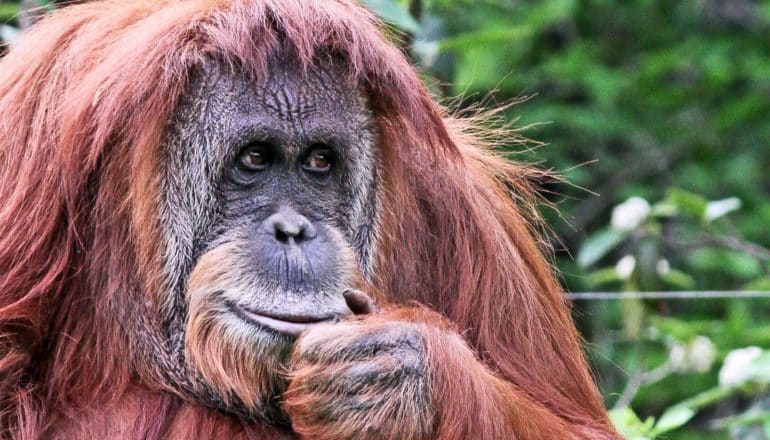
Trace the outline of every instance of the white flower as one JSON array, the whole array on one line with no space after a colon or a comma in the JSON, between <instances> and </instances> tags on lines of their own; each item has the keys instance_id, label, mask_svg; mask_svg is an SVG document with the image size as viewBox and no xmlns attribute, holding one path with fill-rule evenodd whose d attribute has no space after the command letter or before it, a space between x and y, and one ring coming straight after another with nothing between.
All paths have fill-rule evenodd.
<instances>
[{"instance_id":1,"label":"white flower","mask_svg":"<svg viewBox=\"0 0 770 440\"><path fill-rule=\"evenodd\" d=\"M763 353L761 348L754 346L744 348L731 351L726 357L719 373L719 384L724 388L733 388L741 385L751 378L748 366Z\"/></svg>"},{"instance_id":2,"label":"white flower","mask_svg":"<svg viewBox=\"0 0 770 440\"><path fill-rule=\"evenodd\" d=\"M687 347L680 343L675 343L670 347L669 354L669 359L668 361L672 368L677 371L682 372L686 371L688 369L687 356Z\"/></svg>"},{"instance_id":3,"label":"white flower","mask_svg":"<svg viewBox=\"0 0 770 440\"><path fill-rule=\"evenodd\" d=\"M703 336L697 336L690 345L688 354L690 367L694 371L698 373L703 373L709 371L716 357L716 349L710 338Z\"/></svg>"},{"instance_id":4,"label":"white flower","mask_svg":"<svg viewBox=\"0 0 770 440\"><path fill-rule=\"evenodd\" d=\"M616 263L615 270L619 278L624 279L628 279L632 275L635 268L636 261L634 255L627 255L623 257Z\"/></svg>"},{"instance_id":5,"label":"white flower","mask_svg":"<svg viewBox=\"0 0 770 440\"><path fill-rule=\"evenodd\" d=\"M658 274L659 275L666 275L670 270L670 266L669 262L665 259L661 259L657 261L656 270Z\"/></svg>"},{"instance_id":6,"label":"white flower","mask_svg":"<svg viewBox=\"0 0 770 440\"><path fill-rule=\"evenodd\" d=\"M674 342L669 349L669 357L668 361L673 370L681 373L690 372L703 373L709 371L716 357L717 352L715 346L708 337L702 336L697 336L689 345L685 345L679 342Z\"/></svg>"},{"instance_id":7,"label":"white flower","mask_svg":"<svg viewBox=\"0 0 770 440\"><path fill-rule=\"evenodd\" d=\"M613 208L611 216L611 225L615 230L628 231L635 229L645 221L651 210L650 204L644 199L640 197L632 197Z\"/></svg>"},{"instance_id":8,"label":"white flower","mask_svg":"<svg viewBox=\"0 0 770 440\"><path fill-rule=\"evenodd\" d=\"M706 221L712 221L741 208L741 200L734 197L725 199L709 202L706 207L705 214Z\"/></svg>"}]
</instances>

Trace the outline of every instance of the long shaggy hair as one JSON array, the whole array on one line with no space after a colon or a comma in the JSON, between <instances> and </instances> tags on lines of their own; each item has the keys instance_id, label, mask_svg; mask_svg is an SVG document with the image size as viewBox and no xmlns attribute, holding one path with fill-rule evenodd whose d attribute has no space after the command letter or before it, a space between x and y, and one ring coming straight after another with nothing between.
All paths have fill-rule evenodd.
<instances>
[{"instance_id":1,"label":"long shaggy hair","mask_svg":"<svg viewBox=\"0 0 770 440\"><path fill-rule=\"evenodd\" d=\"M21 38L0 64L0 279L0 437L37 438L51 433L58 422L83 418L84 411L115 402L137 389L151 397L147 404L134 404L137 439L198 431L199 435L227 436L235 432L228 417L187 406L167 386L154 380L141 341L129 336L136 325L151 325L160 318L139 311L162 304L165 287L159 221L161 141L168 121L195 68L214 57L259 78L272 54L287 48L307 67L321 54L344 61L354 82L368 95L377 121L383 168L382 214L371 287L395 303L418 301L447 317L464 335L485 364L532 399L594 439L611 432L602 402L591 379L562 291L536 240L534 196L529 182L541 177L538 171L497 158L471 123L449 116L432 99L403 54L383 37L372 14L351 1L249 0L107 0L68 7L48 16ZM464 417L462 402L442 402L447 413Z\"/></svg>"}]
</instances>

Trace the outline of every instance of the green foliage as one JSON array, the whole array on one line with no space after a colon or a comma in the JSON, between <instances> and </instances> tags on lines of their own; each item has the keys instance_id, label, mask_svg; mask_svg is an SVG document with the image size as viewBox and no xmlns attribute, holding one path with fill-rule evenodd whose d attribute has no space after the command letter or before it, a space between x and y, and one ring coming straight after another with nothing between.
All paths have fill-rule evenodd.
<instances>
[{"instance_id":1,"label":"green foliage","mask_svg":"<svg viewBox=\"0 0 770 440\"><path fill-rule=\"evenodd\" d=\"M659 418L649 417L642 422L630 406L620 406L610 411L610 417L617 428L627 439L638 440L654 439L684 426L694 418L700 410L721 401L740 392L763 392L770 381L770 352L757 350L757 354L752 360L740 365L730 365L729 361L725 362L720 373L720 381L723 376L733 375L732 383L724 383L699 393L666 409ZM765 431L770 425L770 411L752 408L738 415L721 420L714 424L722 428L731 428L760 425ZM733 353L738 353L746 350L737 350Z\"/></svg>"},{"instance_id":2,"label":"green foliage","mask_svg":"<svg viewBox=\"0 0 770 440\"><path fill-rule=\"evenodd\" d=\"M770 179L767 175L770 104L770 18L767 5L743 2L744 14L732 13L730 2L716 1L649 2L575 1L433 1L423 12L423 23L441 23L418 35L435 42L439 53L426 68L451 86L446 94L467 96L466 101L474 101L492 91L499 100L535 93L539 95L510 110L525 125L544 122L526 133L552 145L538 151L537 158L564 172L572 184L600 193L599 198L579 189L559 188L565 195L559 206L575 228L556 224L570 249L576 250L583 240L582 232L598 228L612 206L632 194L660 200L672 185L680 189L669 194L685 211L698 218L705 216L704 196L714 199L736 196L743 208L730 220L748 241L770 246L770 236L764 227L770 220ZM744 280L712 276L702 288L740 288ZM579 290L589 287L569 278L570 287Z\"/></svg>"},{"instance_id":3,"label":"green foliage","mask_svg":"<svg viewBox=\"0 0 770 440\"><path fill-rule=\"evenodd\" d=\"M5 22L12 22L16 17L19 11L19 5L16 3L0 2L0 21Z\"/></svg>"},{"instance_id":4,"label":"green foliage","mask_svg":"<svg viewBox=\"0 0 770 440\"><path fill-rule=\"evenodd\" d=\"M419 28L419 24L409 13L406 7L400 2L389 0L364 0L364 4L377 13L381 19L397 27L406 32L416 32Z\"/></svg>"},{"instance_id":5,"label":"green foliage","mask_svg":"<svg viewBox=\"0 0 770 440\"><path fill-rule=\"evenodd\" d=\"M581 248L577 258L578 265L582 268L590 267L604 257L622 243L628 236L627 232L609 228L599 230L586 240Z\"/></svg>"}]
</instances>

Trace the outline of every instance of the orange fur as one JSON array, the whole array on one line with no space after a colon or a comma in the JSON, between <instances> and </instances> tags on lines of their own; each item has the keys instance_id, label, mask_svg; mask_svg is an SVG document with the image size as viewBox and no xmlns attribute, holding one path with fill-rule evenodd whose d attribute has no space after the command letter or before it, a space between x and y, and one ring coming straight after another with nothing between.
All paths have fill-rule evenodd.
<instances>
[{"instance_id":1,"label":"orange fur","mask_svg":"<svg viewBox=\"0 0 770 440\"><path fill-rule=\"evenodd\" d=\"M235 253L226 247L220 247L204 255L191 275L188 288L189 294L189 316L187 324L186 353L199 373L224 396L225 401L229 402L230 394L234 395L251 410L259 412L263 410L255 400L261 395L260 387L266 387L280 394L283 388L279 375L289 355L288 349L276 350L266 345L262 347L248 330L224 322L216 315L227 314L221 310L222 306L212 301L211 294L222 288L239 286L239 280L229 278L228 268L239 263L231 258ZM264 352L271 353L269 357L263 356Z\"/></svg>"},{"instance_id":2,"label":"orange fur","mask_svg":"<svg viewBox=\"0 0 770 440\"><path fill-rule=\"evenodd\" d=\"M399 415L410 437L467 438L616 438L583 356L566 300L536 240L533 190L528 181L539 173L486 152L488 142L466 122L448 116L432 99L403 54L383 37L372 14L350 0L107 0L74 5L48 16L23 37L0 63L0 241L0 436L24 439L93 436L106 432L129 438L233 438L267 438L284 435L196 405L160 381L142 341L131 336L145 329L159 330L159 307L165 295L158 209L162 134L194 67L213 57L232 63L259 79L272 53L288 49L307 67L321 54L334 54L348 65L351 79L367 94L377 119L383 172L382 217L375 276L369 287L394 307L417 302L435 311L395 308L356 324L373 330L395 320L418 328L428 354L431 396L429 413L396 403L378 420L353 420L330 433L309 414L300 377L310 372L298 365L288 406L296 418L295 429L309 437L327 438L366 423L388 424L387 416ZM234 355L226 337L210 342L205 314L190 320L188 349L209 381L248 402L249 384L260 372L247 369L248 354ZM191 280L192 288L217 279L214 271ZM243 372L235 382L223 370ZM408 399L409 388L390 398Z\"/></svg>"}]
</instances>

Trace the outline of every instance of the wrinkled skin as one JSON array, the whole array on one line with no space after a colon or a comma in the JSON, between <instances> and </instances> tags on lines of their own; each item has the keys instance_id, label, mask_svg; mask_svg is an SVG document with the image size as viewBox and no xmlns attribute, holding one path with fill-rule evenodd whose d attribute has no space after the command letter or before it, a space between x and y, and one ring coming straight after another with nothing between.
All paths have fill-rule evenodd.
<instances>
[{"instance_id":1,"label":"wrinkled skin","mask_svg":"<svg viewBox=\"0 0 770 440\"><path fill-rule=\"evenodd\" d=\"M364 292L353 298L344 294L358 279L371 273L377 222L377 155L374 124L365 97L345 81L345 72L329 63L305 71L287 61L275 63L268 75L256 82L220 63L211 62L195 74L189 93L179 105L167 135L164 179L165 209L174 215L163 215L168 281L175 288L162 310L173 342L165 356L176 367L166 370L164 379L187 394L229 412L282 424L290 423L279 401L289 378L295 377L292 395L300 400L303 392L317 401L318 414L304 415L308 421L342 422L350 416L367 420L366 411L381 411L386 405L395 415L426 413L429 402L419 324L381 323L360 334L356 323L333 324L357 313L371 312L371 300ZM333 156L329 174L315 174L303 168L309 154L321 146ZM260 171L244 169L242 161L255 146L270 162ZM297 328L271 321L266 324L254 314L320 321L324 324L302 324ZM254 372L240 372L233 364L252 364ZM232 359L227 367L210 358L217 356ZM208 340L190 342L197 333L209 334ZM301 333L303 342L295 347L295 337ZM396 402L409 395L406 406ZM363 397L376 391L377 399Z\"/></svg>"},{"instance_id":2,"label":"wrinkled skin","mask_svg":"<svg viewBox=\"0 0 770 440\"><path fill-rule=\"evenodd\" d=\"M422 335L435 334L449 343L451 336L428 324L395 319L387 314L363 321L322 326L306 332L297 344L292 361L292 381L287 393L288 408L295 429L311 438L336 439L371 438L404 439L433 438L434 415L425 345Z\"/></svg>"}]
</instances>

